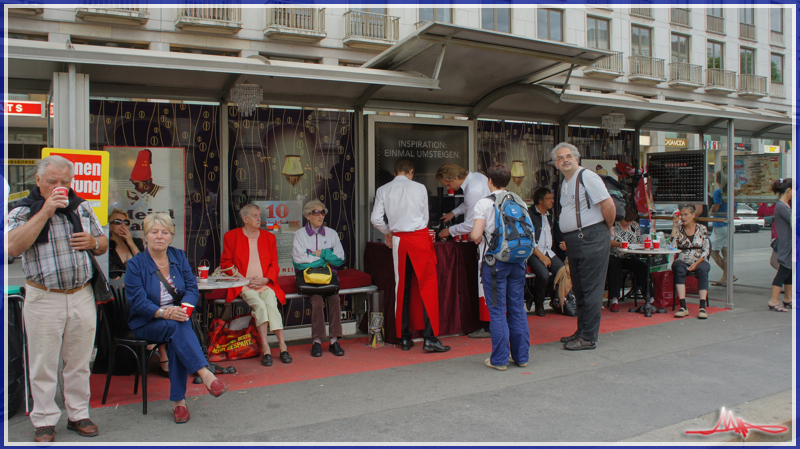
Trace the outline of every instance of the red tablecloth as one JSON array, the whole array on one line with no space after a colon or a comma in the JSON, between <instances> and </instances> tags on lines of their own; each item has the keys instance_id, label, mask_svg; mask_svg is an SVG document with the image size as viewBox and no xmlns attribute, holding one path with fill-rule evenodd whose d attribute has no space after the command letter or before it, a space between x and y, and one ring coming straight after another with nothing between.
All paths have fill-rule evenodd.
<instances>
[{"instance_id":1,"label":"red tablecloth","mask_svg":"<svg viewBox=\"0 0 800 449\"><path fill-rule=\"evenodd\" d=\"M477 285L478 280L477 263L477 246L470 242L454 242L450 240L445 242L438 242L434 244L437 260L437 269L439 288L440 335L447 335L468 333L480 328ZM385 342L394 344L399 343L396 333L394 310L395 304L395 286L392 250L382 243L367 242L364 255L364 271L372 276L372 283L385 293L383 306ZM414 338L422 337L420 330L414 332Z\"/></svg>"}]
</instances>

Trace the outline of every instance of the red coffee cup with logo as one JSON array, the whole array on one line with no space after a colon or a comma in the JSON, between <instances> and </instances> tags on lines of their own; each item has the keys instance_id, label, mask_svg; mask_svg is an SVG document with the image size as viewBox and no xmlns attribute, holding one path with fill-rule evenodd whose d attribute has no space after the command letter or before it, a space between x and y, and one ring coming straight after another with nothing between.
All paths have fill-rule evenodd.
<instances>
[{"instance_id":1,"label":"red coffee cup with logo","mask_svg":"<svg viewBox=\"0 0 800 449\"><path fill-rule=\"evenodd\" d=\"M654 249L660 249L660 241L658 240L652 242L653 248Z\"/></svg>"},{"instance_id":2,"label":"red coffee cup with logo","mask_svg":"<svg viewBox=\"0 0 800 449\"><path fill-rule=\"evenodd\" d=\"M429 229L429 234L431 241L431 242L435 242L436 236L436 231L432 229Z\"/></svg>"},{"instance_id":3,"label":"red coffee cup with logo","mask_svg":"<svg viewBox=\"0 0 800 449\"><path fill-rule=\"evenodd\" d=\"M448 195L453 195L455 194L455 190L451 189L448 189Z\"/></svg>"},{"instance_id":4,"label":"red coffee cup with logo","mask_svg":"<svg viewBox=\"0 0 800 449\"><path fill-rule=\"evenodd\" d=\"M198 267L199 278L201 282L206 282L208 281L209 267L207 266L200 266L202 267Z\"/></svg>"},{"instance_id":5,"label":"red coffee cup with logo","mask_svg":"<svg viewBox=\"0 0 800 449\"><path fill-rule=\"evenodd\" d=\"M629 247L629 242L621 242L621 247L624 249L628 249Z\"/></svg>"},{"instance_id":6,"label":"red coffee cup with logo","mask_svg":"<svg viewBox=\"0 0 800 449\"><path fill-rule=\"evenodd\" d=\"M186 316L191 316L192 310L193 312L194 307L193 305L187 302L183 302L181 305L181 309L188 315Z\"/></svg>"},{"instance_id":7,"label":"red coffee cup with logo","mask_svg":"<svg viewBox=\"0 0 800 449\"><path fill-rule=\"evenodd\" d=\"M55 187L57 188L53 189L53 193L58 193L63 195L68 196L69 189L65 187Z\"/></svg>"},{"instance_id":8,"label":"red coffee cup with logo","mask_svg":"<svg viewBox=\"0 0 800 449\"><path fill-rule=\"evenodd\" d=\"M649 250L651 247L651 241L649 237L645 239L644 244L644 249Z\"/></svg>"}]
</instances>

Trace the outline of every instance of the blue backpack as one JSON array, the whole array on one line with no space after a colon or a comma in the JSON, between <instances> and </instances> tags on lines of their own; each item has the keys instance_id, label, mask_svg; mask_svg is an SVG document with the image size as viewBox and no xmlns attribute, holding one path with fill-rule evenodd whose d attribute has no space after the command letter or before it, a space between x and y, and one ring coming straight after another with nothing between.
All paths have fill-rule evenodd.
<instances>
[{"instance_id":1,"label":"blue backpack","mask_svg":"<svg viewBox=\"0 0 800 449\"><path fill-rule=\"evenodd\" d=\"M512 192L502 192L488 196L495 202L495 228L487 242L486 252L483 257L483 262L491 267L493 290L492 303L496 307L496 287L495 283L496 273L496 261L512 264L524 262L533 254L535 241L533 224L530 218L527 206L519 196Z\"/></svg>"}]
</instances>

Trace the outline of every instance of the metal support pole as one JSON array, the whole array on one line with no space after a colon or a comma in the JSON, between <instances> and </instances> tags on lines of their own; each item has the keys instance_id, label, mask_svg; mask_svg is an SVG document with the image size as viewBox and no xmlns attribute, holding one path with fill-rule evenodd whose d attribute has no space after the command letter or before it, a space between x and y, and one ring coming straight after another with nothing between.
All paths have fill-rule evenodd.
<instances>
[{"instance_id":1,"label":"metal support pole","mask_svg":"<svg viewBox=\"0 0 800 449\"><path fill-rule=\"evenodd\" d=\"M77 149L77 103L76 80L76 68L74 63L70 63L68 66L68 86L69 116L69 149ZM49 111L47 111L47 112L49 116Z\"/></svg>"},{"instance_id":2,"label":"metal support pole","mask_svg":"<svg viewBox=\"0 0 800 449\"><path fill-rule=\"evenodd\" d=\"M728 136L727 138L728 142L727 187L726 191L728 205L727 209L728 235L726 265L727 270L726 285L726 293L727 297L726 304L726 308L733 309L733 294L734 260L734 236L735 232L734 215L735 204L734 191L734 119L728 119Z\"/></svg>"}]
</instances>

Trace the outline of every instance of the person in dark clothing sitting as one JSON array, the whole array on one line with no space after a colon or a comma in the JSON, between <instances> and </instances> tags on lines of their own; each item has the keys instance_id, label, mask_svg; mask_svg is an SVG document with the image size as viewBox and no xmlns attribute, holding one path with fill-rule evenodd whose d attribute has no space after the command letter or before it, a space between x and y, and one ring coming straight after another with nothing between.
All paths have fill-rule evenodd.
<instances>
[{"instance_id":1,"label":"person in dark clothing sitting","mask_svg":"<svg viewBox=\"0 0 800 449\"><path fill-rule=\"evenodd\" d=\"M625 217L614 224L614 233L611 237L611 253L609 259L607 275L608 287L608 295L610 299L610 312L619 312L618 300L621 296L622 280L622 273L623 269L633 272L641 292L649 303L653 303L652 286L647 287L647 264L637 257L622 253L617 250L622 247L622 242L637 244L643 242L643 237L640 230L638 220L638 212L635 205L629 204L625 209Z\"/></svg>"},{"instance_id":2,"label":"person in dark clothing sitting","mask_svg":"<svg viewBox=\"0 0 800 449\"><path fill-rule=\"evenodd\" d=\"M529 208L531 220L534 226L536 245L533 253L527 261L528 265L536 276L534 283L534 294L532 300L535 306L534 313L538 316L545 316L543 305L549 280L549 274L555 276L564 265L563 261L555 254L554 249L562 240L560 229L553 227L553 217L550 211L555 203L553 193L548 189L543 187L536 190L533 195L533 201L534 205ZM531 303L527 303L528 309Z\"/></svg>"}]
</instances>

